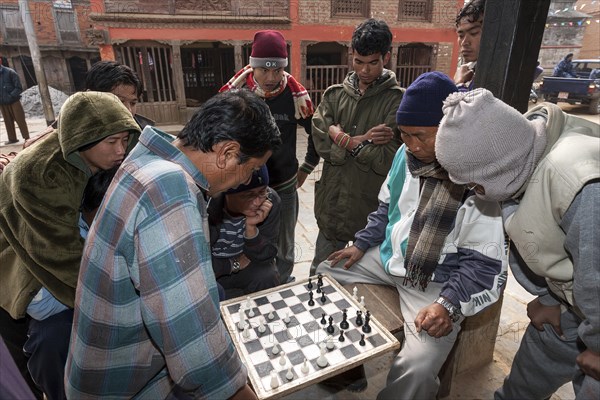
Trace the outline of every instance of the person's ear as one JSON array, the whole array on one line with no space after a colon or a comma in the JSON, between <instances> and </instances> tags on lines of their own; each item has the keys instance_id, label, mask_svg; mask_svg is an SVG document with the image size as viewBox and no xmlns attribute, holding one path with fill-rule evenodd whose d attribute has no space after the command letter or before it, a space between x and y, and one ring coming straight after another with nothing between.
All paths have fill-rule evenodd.
<instances>
[{"instance_id":1,"label":"person's ear","mask_svg":"<svg viewBox=\"0 0 600 400\"><path fill-rule=\"evenodd\" d=\"M229 165L236 165L239 163L240 147L239 143L235 141L229 140L227 141L221 142L216 145L216 161L217 167L221 169L225 169Z\"/></svg>"},{"instance_id":2,"label":"person's ear","mask_svg":"<svg viewBox=\"0 0 600 400\"><path fill-rule=\"evenodd\" d=\"M389 51L384 55L383 60L383 64L384 66L387 65L391 57L391 53Z\"/></svg>"}]
</instances>

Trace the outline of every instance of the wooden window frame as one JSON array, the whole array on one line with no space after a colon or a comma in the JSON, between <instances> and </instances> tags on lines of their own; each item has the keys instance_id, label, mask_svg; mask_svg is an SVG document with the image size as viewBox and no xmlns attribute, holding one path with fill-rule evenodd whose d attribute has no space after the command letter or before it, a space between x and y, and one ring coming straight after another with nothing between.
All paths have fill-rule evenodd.
<instances>
[{"instance_id":1,"label":"wooden window frame","mask_svg":"<svg viewBox=\"0 0 600 400\"><path fill-rule=\"evenodd\" d=\"M368 18L370 14L370 0L331 0L331 18ZM361 9L357 12L349 12L337 11L343 3L346 3L350 1L360 3L360 7Z\"/></svg>"},{"instance_id":2,"label":"wooden window frame","mask_svg":"<svg viewBox=\"0 0 600 400\"><path fill-rule=\"evenodd\" d=\"M432 20L434 1L432 0L399 0L398 7L398 20L401 21L429 22L433 21ZM423 16L414 16L406 15L404 11L404 6L410 3L420 3L425 5L425 12Z\"/></svg>"}]
</instances>

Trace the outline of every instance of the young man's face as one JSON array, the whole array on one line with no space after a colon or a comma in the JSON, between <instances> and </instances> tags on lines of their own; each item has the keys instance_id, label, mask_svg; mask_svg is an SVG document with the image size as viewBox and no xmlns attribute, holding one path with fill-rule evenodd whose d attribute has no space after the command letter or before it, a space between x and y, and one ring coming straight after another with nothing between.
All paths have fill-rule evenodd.
<instances>
[{"instance_id":1,"label":"young man's face","mask_svg":"<svg viewBox=\"0 0 600 400\"><path fill-rule=\"evenodd\" d=\"M399 127L402 139L410 151L416 158L425 163L430 163L436 160L435 147L436 137L438 126L428 127L400 126Z\"/></svg>"},{"instance_id":2,"label":"young man's face","mask_svg":"<svg viewBox=\"0 0 600 400\"><path fill-rule=\"evenodd\" d=\"M474 22L469 22L468 17L466 17L461 20L457 28L457 33L459 41L460 51L464 62L470 62L477 61L480 48L480 42L482 30L483 18L481 18Z\"/></svg>"},{"instance_id":3,"label":"young man's face","mask_svg":"<svg viewBox=\"0 0 600 400\"><path fill-rule=\"evenodd\" d=\"M138 101L138 97L135 85L119 84L110 91L119 98L132 115L136 115L136 109Z\"/></svg>"},{"instance_id":4,"label":"young man's face","mask_svg":"<svg viewBox=\"0 0 600 400\"><path fill-rule=\"evenodd\" d=\"M215 175L215 179L210 184L209 194L212 196L227 190L231 188L235 188L241 184L247 184L250 182L253 172L261 168L268 160L272 153L273 152L269 151L261 157L248 159L244 162L240 164L240 157L239 153L232 156L227 155L222 169Z\"/></svg>"},{"instance_id":5,"label":"young man's face","mask_svg":"<svg viewBox=\"0 0 600 400\"><path fill-rule=\"evenodd\" d=\"M126 132L117 133L107 137L89 149L80 152L80 156L88 166L92 172L94 174L100 170L106 170L121 164L124 159L130 134L126 130Z\"/></svg>"},{"instance_id":6,"label":"young man's face","mask_svg":"<svg viewBox=\"0 0 600 400\"><path fill-rule=\"evenodd\" d=\"M384 67L389 60L390 56L389 52L384 55L377 53L366 56L361 55L355 51L353 54L353 71L358 75L360 88L364 89L378 79L382 74Z\"/></svg>"},{"instance_id":7,"label":"young man's face","mask_svg":"<svg viewBox=\"0 0 600 400\"><path fill-rule=\"evenodd\" d=\"M227 209L230 213L252 217L256 215L256 213L260 207L268 198L268 189L266 185L241 192L229 194L226 195L226 205Z\"/></svg>"},{"instance_id":8,"label":"young man's face","mask_svg":"<svg viewBox=\"0 0 600 400\"><path fill-rule=\"evenodd\" d=\"M274 91L281 83L283 79L284 72L284 68L268 68L256 67L258 68L253 68L254 78L260 88L266 92Z\"/></svg>"}]
</instances>

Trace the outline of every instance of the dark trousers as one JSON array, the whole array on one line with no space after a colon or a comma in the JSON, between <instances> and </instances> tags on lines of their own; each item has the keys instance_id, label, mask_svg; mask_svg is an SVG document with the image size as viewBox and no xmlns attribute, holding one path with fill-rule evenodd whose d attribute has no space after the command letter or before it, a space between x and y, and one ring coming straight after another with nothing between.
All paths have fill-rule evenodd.
<instances>
[{"instance_id":1,"label":"dark trousers","mask_svg":"<svg viewBox=\"0 0 600 400\"><path fill-rule=\"evenodd\" d=\"M274 287L280 285L280 276L274 260L269 262L251 262L247 267L236 274L225 275L218 278L217 283L221 285L225 291L227 299L249 294Z\"/></svg>"},{"instance_id":2,"label":"dark trousers","mask_svg":"<svg viewBox=\"0 0 600 400\"><path fill-rule=\"evenodd\" d=\"M4 123L7 130L8 139L10 142L14 142L18 141L15 126L15 122L16 122L24 140L29 139L29 133L22 104L19 100L11 104L6 104L0 105L0 110L4 119Z\"/></svg>"},{"instance_id":3,"label":"dark trousers","mask_svg":"<svg viewBox=\"0 0 600 400\"><path fill-rule=\"evenodd\" d=\"M28 368L34 381L42 388L48 400L61 400L66 398L64 386L64 371L68 352L73 320L73 310L69 309L40 321L30 319L28 333L29 337L24 346L25 355L29 355Z\"/></svg>"},{"instance_id":4,"label":"dark trousers","mask_svg":"<svg viewBox=\"0 0 600 400\"><path fill-rule=\"evenodd\" d=\"M24 318L17 320L13 319L4 309L0 308L0 334L19 371L25 380L31 390L38 399L43 399L42 391L35 385L29 372L27 367L28 357L24 354L23 349L24 345L27 340L27 335L29 318Z\"/></svg>"}]
</instances>

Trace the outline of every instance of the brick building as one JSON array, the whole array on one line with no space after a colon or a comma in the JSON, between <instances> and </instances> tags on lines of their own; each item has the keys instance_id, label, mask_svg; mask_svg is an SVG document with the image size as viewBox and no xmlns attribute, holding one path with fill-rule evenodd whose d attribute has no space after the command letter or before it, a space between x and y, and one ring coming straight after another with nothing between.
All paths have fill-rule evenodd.
<instances>
[{"instance_id":1,"label":"brick building","mask_svg":"<svg viewBox=\"0 0 600 400\"><path fill-rule=\"evenodd\" d=\"M421 73L432 70L440 70L452 76L457 63L458 53L454 22L456 14L463 4L462 0L30 0L29 3L49 84L68 93L80 89L83 83L82 76L97 58L117 60L134 68L143 80L144 90L139 108L140 112L160 122L185 122L194 108L213 95L234 73L247 64L254 32L261 29L277 29L283 33L288 43L290 64L288 70L306 85L317 104L325 87L341 81L350 68L350 43L352 32L356 25L369 17L383 19L389 24L394 36L391 62L387 67L395 72L401 85L406 87ZM2 15L0 50L30 87L32 83L33 69L18 12L18 0L9 0L0 4Z\"/></svg>"}]
</instances>

